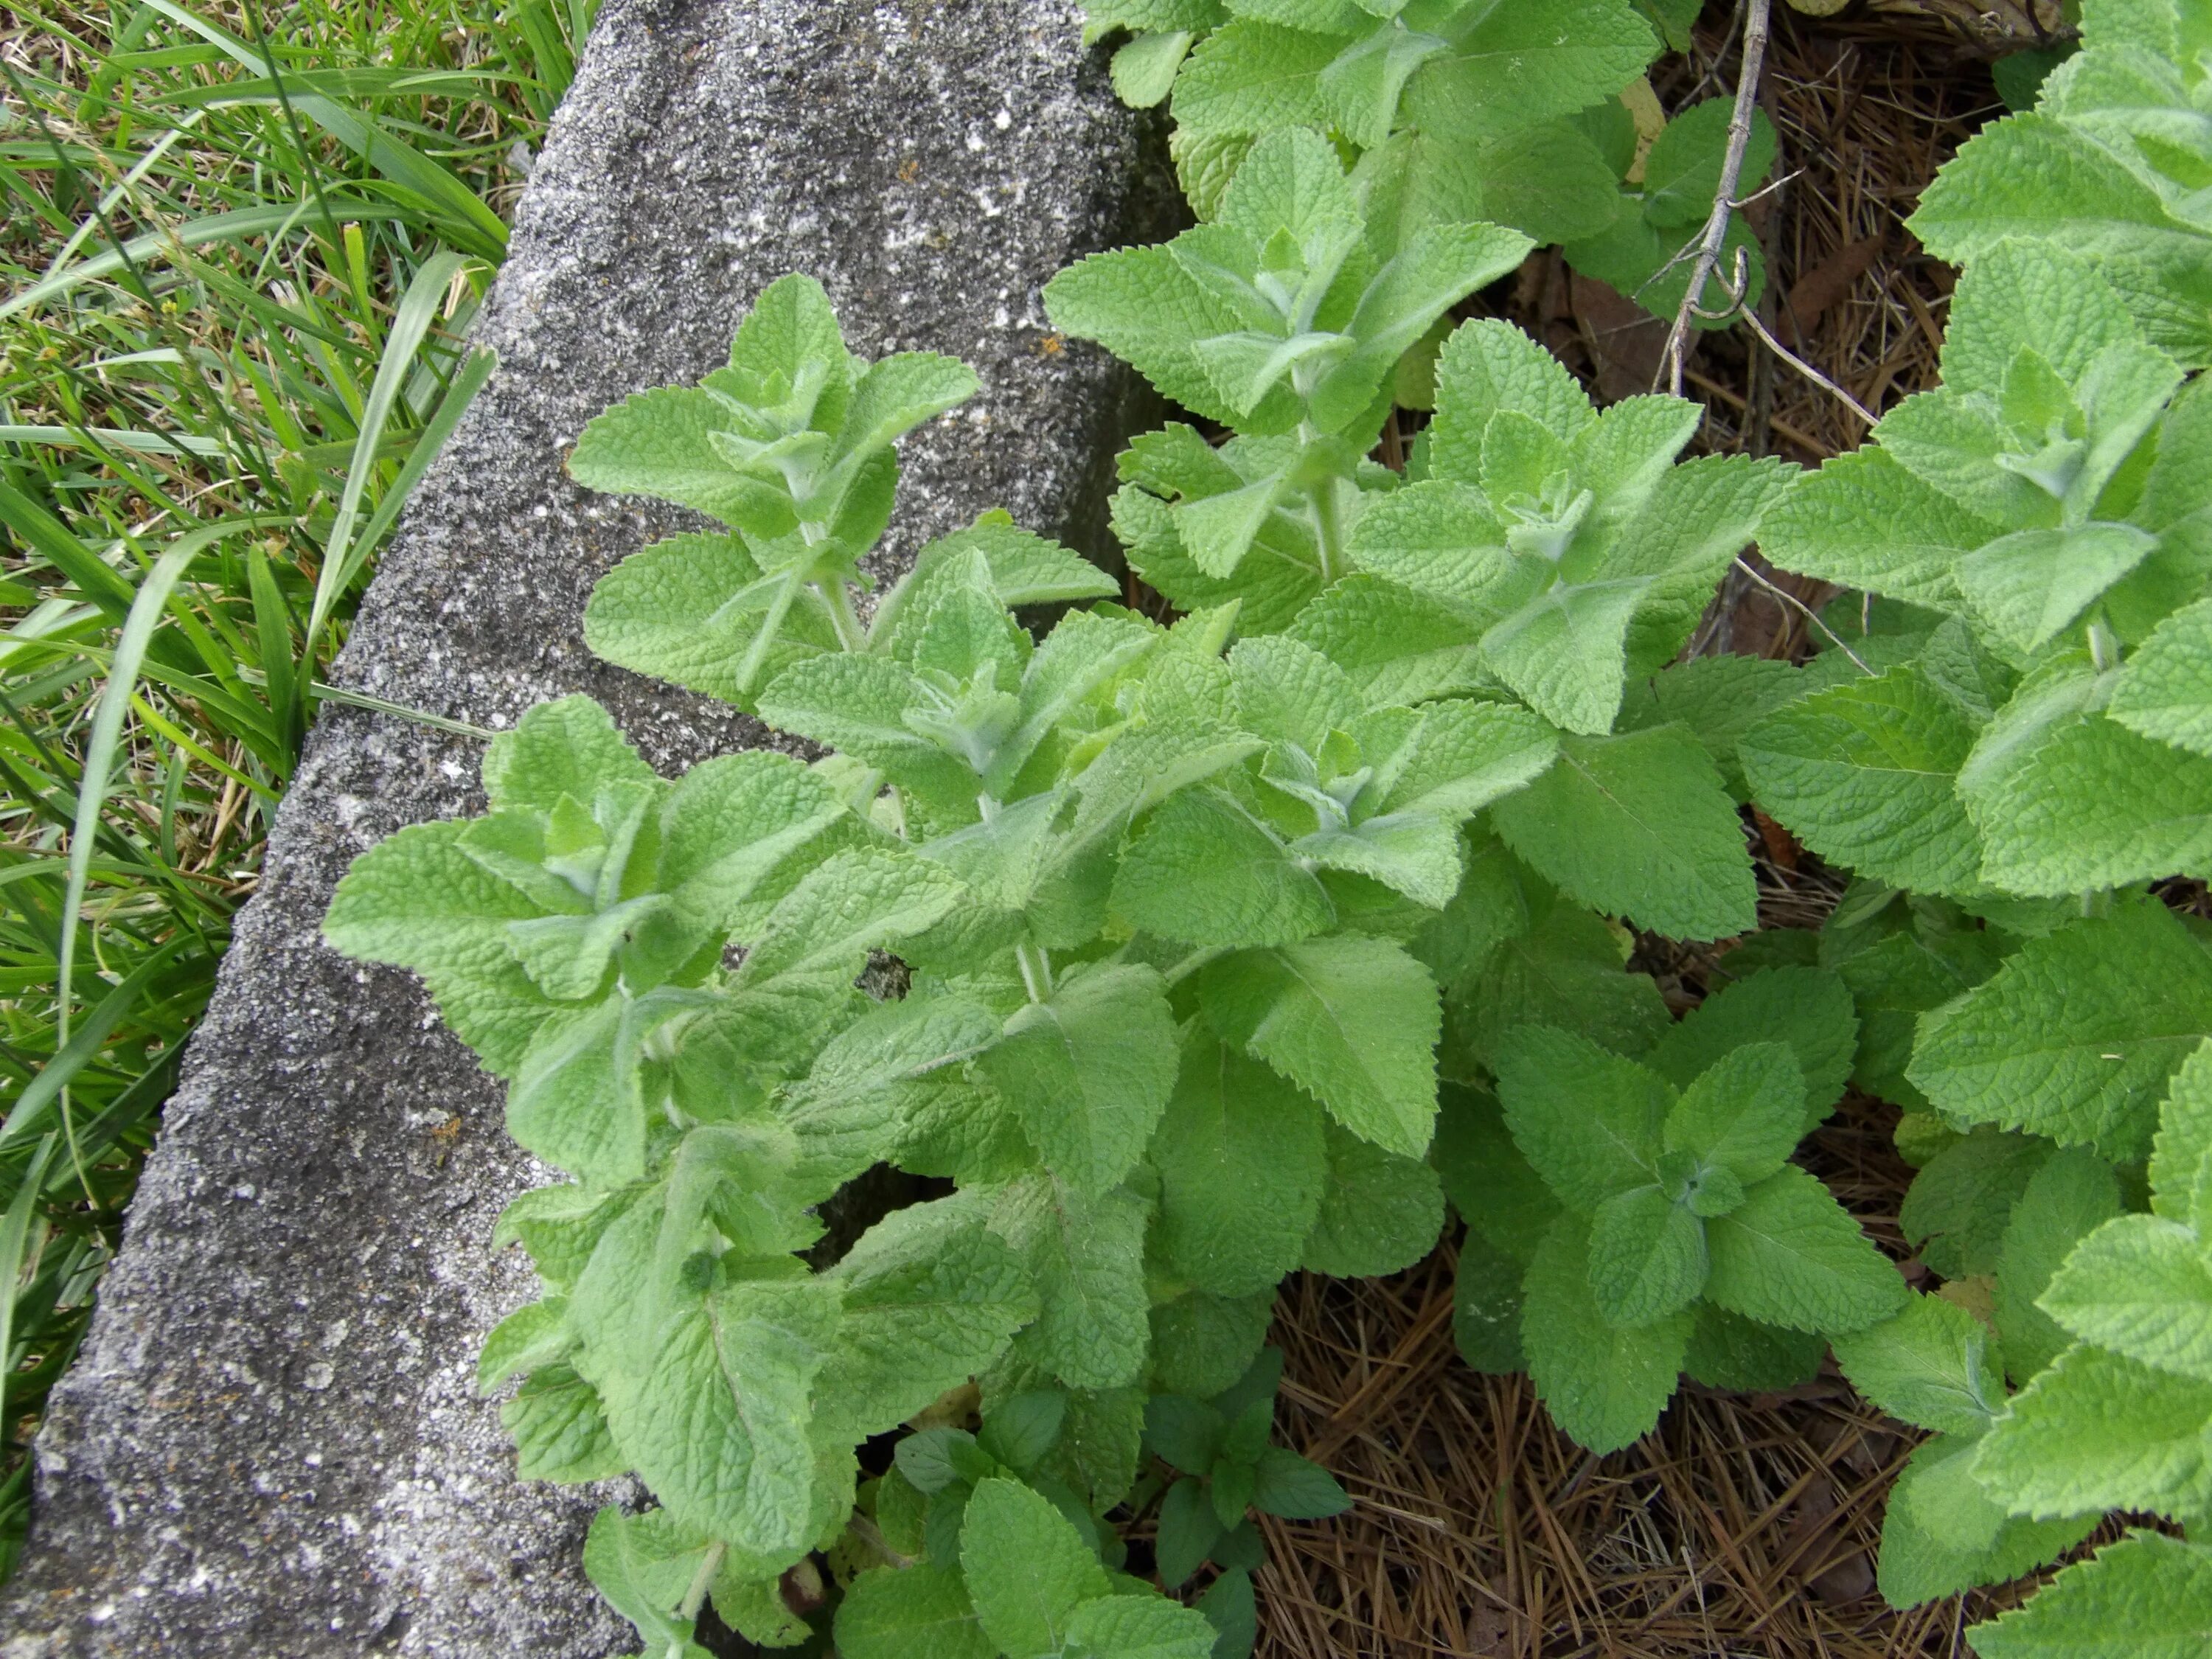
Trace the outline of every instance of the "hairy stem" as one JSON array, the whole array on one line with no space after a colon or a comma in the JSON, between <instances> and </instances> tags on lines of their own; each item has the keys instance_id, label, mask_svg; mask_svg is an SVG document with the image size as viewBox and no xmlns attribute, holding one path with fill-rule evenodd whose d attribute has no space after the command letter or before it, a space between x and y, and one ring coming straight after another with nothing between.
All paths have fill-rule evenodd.
<instances>
[{"instance_id":1,"label":"hairy stem","mask_svg":"<svg viewBox=\"0 0 2212 1659\"><path fill-rule=\"evenodd\" d=\"M726 1544L718 1540L709 1546L678 1609L678 1617L694 1619L706 1599L709 1587L726 1553Z\"/></svg>"},{"instance_id":2,"label":"hairy stem","mask_svg":"<svg viewBox=\"0 0 2212 1659\"><path fill-rule=\"evenodd\" d=\"M1024 942L1016 945L1016 957L1028 995L1032 1002L1041 1003L1048 1000L1052 993L1053 986L1048 958L1042 949Z\"/></svg>"},{"instance_id":3,"label":"hairy stem","mask_svg":"<svg viewBox=\"0 0 2212 1659\"><path fill-rule=\"evenodd\" d=\"M848 653L858 653L867 650L866 633L859 620L845 583L842 579L833 578L815 585L825 599L830 618L842 649Z\"/></svg>"}]
</instances>

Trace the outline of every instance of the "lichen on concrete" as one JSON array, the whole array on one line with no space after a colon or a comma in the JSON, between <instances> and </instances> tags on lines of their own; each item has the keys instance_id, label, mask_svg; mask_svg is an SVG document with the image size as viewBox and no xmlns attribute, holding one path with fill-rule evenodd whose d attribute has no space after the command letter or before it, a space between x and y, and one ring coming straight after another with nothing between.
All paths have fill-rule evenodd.
<instances>
[{"instance_id":1,"label":"lichen on concrete","mask_svg":"<svg viewBox=\"0 0 2212 1659\"><path fill-rule=\"evenodd\" d=\"M316 933L334 881L357 853L407 823L477 810L477 744L411 722L325 704L130 1218L91 1334L43 1431L32 1545L0 1610L0 1659L162 1655L296 1659L369 1653L594 1659L635 1645L580 1576L580 1540L592 1508L622 1492L518 1484L494 1403L474 1397L473 1351L483 1331L529 1294L527 1264L488 1252L492 1218L515 1192L549 1176L503 1137L500 1089L447 1032L410 976L341 960ZM609 0L522 201L511 255L475 331L501 363L389 549L337 672L342 682L404 705L496 728L541 698L580 690L598 696L664 770L767 736L734 712L596 663L580 643L580 612L596 577L684 515L577 490L561 462L588 416L635 388L694 379L722 360L736 316L768 281L794 269L823 280L861 353L924 347L966 357L985 385L975 403L907 440L901 515L878 570L900 569L921 542L993 507L1097 550L1112 457L1135 405L1129 384L1100 356L1048 333L1037 291L1069 259L1154 232L1171 198L1148 123L1114 104L1099 54L1081 50L1077 0Z\"/></svg>"}]
</instances>

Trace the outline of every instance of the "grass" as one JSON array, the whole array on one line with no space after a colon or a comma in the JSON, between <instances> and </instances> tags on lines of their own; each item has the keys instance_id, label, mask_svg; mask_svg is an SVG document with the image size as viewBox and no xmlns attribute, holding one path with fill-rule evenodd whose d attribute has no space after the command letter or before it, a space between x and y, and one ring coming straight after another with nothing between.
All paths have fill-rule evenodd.
<instances>
[{"instance_id":1,"label":"grass","mask_svg":"<svg viewBox=\"0 0 2212 1659\"><path fill-rule=\"evenodd\" d=\"M205 1007L235 910L254 890L264 840L367 574L406 495L490 367L460 338L501 257L526 158L567 85L593 0L262 0L191 9L177 0L38 0L0 15L0 1579L13 1568L30 1514L30 1435L81 1338L189 1034Z\"/></svg>"}]
</instances>

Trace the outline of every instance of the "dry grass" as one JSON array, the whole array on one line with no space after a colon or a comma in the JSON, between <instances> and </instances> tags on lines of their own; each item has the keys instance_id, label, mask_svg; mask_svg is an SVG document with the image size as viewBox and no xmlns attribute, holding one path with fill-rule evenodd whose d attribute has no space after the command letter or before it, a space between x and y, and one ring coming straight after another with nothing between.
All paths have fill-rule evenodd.
<instances>
[{"instance_id":1,"label":"dry grass","mask_svg":"<svg viewBox=\"0 0 2212 1659\"><path fill-rule=\"evenodd\" d=\"M1285 1287L1273 1336L1288 1356L1280 1425L1285 1440L1332 1468L1356 1500L1352 1512L1328 1523L1267 1522L1272 1556L1260 1582L1266 1659L1363 1659L1366 1656L1632 1656L1753 1655L1793 1659L1964 1654L1963 1628L2025 1593L2014 1587L1894 1613L1873 1586L1883 1500L1912 1440L1834 1374L1784 1394L1730 1397L1686 1383L1652 1436L1620 1454L1593 1458L1553 1429L1525 1378L1481 1376L1458 1359L1451 1332L1452 1244L1397 1279L1349 1284L1303 1277ZM1782 185L1753 209L1771 272L1762 317L1785 343L1876 413L1934 382L1952 277L1903 228L1921 189L1961 141L1999 109L1984 52L1937 9L1851 10L1820 21L1778 8L1765 106L1782 136ZM1862 442L1865 426L1846 405L1736 330L1703 339L1688 377L1710 411L1700 445L1813 463ZM1650 388L1665 328L1568 271L1553 252L1532 260L1502 311L1536 332L1605 398ZM1895 1217L1911 1173L1891 1145L1894 1110L1855 1095L1809 1146L1807 1159L1893 1257L1908 1255ZM1841 886L1777 834L1759 861L1766 925L1818 927ZM1802 615L1746 582L1733 585L1710 647L1788 658L1805 649ZM1733 87L1734 48L1717 7L1694 53L1668 64L1656 85L1669 108ZM1701 996L1711 955L1647 940L1642 960L1680 1007Z\"/></svg>"}]
</instances>

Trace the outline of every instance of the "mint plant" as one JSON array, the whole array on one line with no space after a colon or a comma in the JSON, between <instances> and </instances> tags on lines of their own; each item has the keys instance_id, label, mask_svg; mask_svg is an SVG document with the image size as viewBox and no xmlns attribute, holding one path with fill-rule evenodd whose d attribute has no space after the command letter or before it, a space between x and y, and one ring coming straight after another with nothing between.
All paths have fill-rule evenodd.
<instances>
[{"instance_id":1,"label":"mint plant","mask_svg":"<svg viewBox=\"0 0 2212 1659\"><path fill-rule=\"evenodd\" d=\"M2152 341L2192 369L2212 361L2212 228L2203 193L2212 144L2205 131L2211 29L2196 0L2085 0L2081 8L2081 49L2045 79L2034 109L1994 123L1966 144L1925 192L1909 227L1938 257L1972 264L2010 239L2032 240L2093 258Z\"/></svg>"},{"instance_id":2,"label":"mint plant","mask_svg":"<svg viewBox=\"0 0 2212 1659\"><path fill-rule=\"evenodd\" d=\"M1313 648L1282 636L1231 643L1233 604L1163 627L1113 605L1072 613L1036 641L1009 606L1099 592L1091 568L996 516L933 544L860 623L856 562L888 515L890 441L927 401L868 387L963 385L939 360L856 363L806 282L786 278L748 318L707 393L643 393L588 428L574 465L596 479L717 507L733 533L657 543L605 577L587 614L601 645L720 694L836 751L810 765L769 752L708 761L674 783L658 778L586 699L538 708L486 755L487 816L406 830L363 857L339 888L326 927L339 949L421 973L450 1024L508 1084L510 1132L571 1180L518 1200L499 1231L532 1253L545 1291L487 1340L480 1380L521 1387L503 1408L527 1477L581 1481L635 1470L660 1507L598 1522L586 1565L656 1650L685 1653L702 1602L763 1644L806 1636L784 1592L827 1551L840 1644L873 1652L951 1619L994 1651L1115 1651L1125 1639L1211 1653L1219 1624L1249 1642L1249 1530L1203 1606L1135 1610L1108 1514L1131 1495L1148 1400L1221 1396L1253 1364L1274 1282L1301 1265L1354 1275L1397 1270L1431 1248L1444 1210L1425 1152L1435 1111L1435 982L1402 942L1457 891L1467 820L1552 764L1556 742L1534 716L1497 703L1376 699ZM1267 1442L1273 1378L1237 1407L1235 1440L1199 1470L1225 1533L1233 1494L1321 1514L1324 1478ZM832 1245L817 1209L877 1163L954 1184ZM863 1492L854 1449L921 1413L949 1412ZM1019 1561L967 1516L981 1503L1002 1527L1053 1514ZM1028 1601L1031 1568L1061 1576L1046 1603Z\"/></svg>"},{"instance_id":3,"label":"mint plant","mask_svg":"<svg viewBox=\"0 0 2212 1659\"><path fill-rule=\"evenodd\" d=\"M975 391L965 366L926 352L860 360L810 279L771 284L700 385L643 392L589 423L569 462L585 484L675 502L721 525L647 546L601 580L583 621L601 656L733 703L823 753L723 756L664 780L586 698L544 704L488 748L483 815L405 830L356 860L325 921L339 950L412 970L507 1092L510 1133L564 1177L510 1206L494 1241L529 1253L542 1292L491 1333L480 1361L529 1480L641 1479L653 1507L599 1512L584 1565L655 1655L695 1659L702 1607L763 1646L831 1641L848 1657L1233 1659L1256 1639L1257 1513L1321 1520L1352 1500L1272 1433L1281 1358L1265 1335L1283 1276L1397 1272L1462 1219L1453 1329L1471 1364L1528 1373L1561 1429L1600 1453L1650 1431L1679 1384L1782 1389L1836 1359L1869 1401L1923 1431L1885 1516L1880 1588L1904 1607L2048 1565L2118 1510L2191 1531L2209 1515L2212 948L2170 878L2212 878L2212 404L2204 398L2201 7L2087 0L2082 51L1945 170L1913 222L1962 272L1935 389L1899 403L1861 449L1808 472L1741 456L1685 459L1698 408L1656 395L1600 408L1534 340L1453 312L1542 240L1666 314L1723 171L1727 105L1697 104L1643 143L1620 94L1696 14L1674 0L1094 0L1125 99L1169 104L1198 225L1168 243L1085 259L1046 289L1054 325L1121 356L1189 416L1131 443L1112 514L1132 566L1178 614L1167 624L1111 602L1113 580L999 513L931 544L880 594L866 571L896 507L896 441ZM1972 1637L1985 1656L2185 1650L2212 1616L2206 1544L2140 1528ZM1941 1291L1916 1294L1797 1155L1850 1086L1902 1107L1896 1146L1917 1171L1899 1223ZM1721 578L1754 539L1775 565L1838 586L1808 663L1682 657ZM1755 806L1850 882L1820 930L1761 929L1744 811ZM1633 958L1642 934L1714 943L1705 999L1680 1018ZM1434 409L1398 471L1372 458L1393 406ZM1757 240L1738 227L1719 274L1759 281ZM1017 608L1092 601L1038 631ZM1776 159L1758 128L1738 187Z\"/></svg>"},{"instance_id":4,"label":"mint plant","mask_svg":"<svg viewBox=\"0 0 2212 1659\"><path fill-rule=\"evenodd\" d=\"M1795 1335L1830 1336L1865 1328L1892 1312L1904 1297L1902 1282L1818 1181L1787 1161L1800 1139L1832 1109L1850 1042L1848 1013L1838 1045L1834 1012L1770 975L1744 981L1735 1004L1716 996L1705 1024L1684 1024L1642 1064L1576 1032L1532 1024L1513 1029L1496 1056L1497 1101L1465 1096L1438 1148L1455 1196L1471 1213L1504 1164L1515 1170L1504 1214L1478 1227L1491 1251L1523 1267L1519 1284L1462 1274L1458 1317L1473 1359L1486 1369L1528 1369L1556 1422L1591 1450L1616 1450L1651 1429L1684 1370L1727 1386L1778 1386L1819 1361ZM1796 1042L1749 1042L1714 1051L1743 1014L1765 1016ZM1800 1054L1819 1057L1816 1106Z\"/></svg>"},{"instance_id":5,"label":"mint plant","mask_svg":"<svg viewBox=\"0 0 2212 1659\"><path fill-rule=\"evenodd\" d=\"M1929 613L1923 647L1869 678L1829 686L1771 714L1742 740L1747 775L1763 805L1822 855L1870 877L1929 893L2056 896L2211 867L2212 849L2192 826L2212 791L2202 756L2162 737L2186 727L2193 704L2166 702L2172 664L2203 580L2197 550L2208 499L2196 453L2209 411L2178 364L2144 337L2113 289L2073 257L2033 243L2008 243L1962 276L1944 349L1945 386L1902 402L1875 429L1873 447L1836 459L1799 483L1761 527L1767 553L1781 566L1894 598ZM2128 654L2174 618L2143 686L2135 686Z\"/></svg>"},{"instance_id":6,"label":"mint plant","mask_svg":"<svg viewBox=\"0 0 2212 1659\"><path fill-rule=\"evenodd\" d=\"M1504 7L1475 0L1089 0L1087 38L1127 34L1113 58L1114 84L1126 102L1145 107L1172 98L1174 155L1194 208L1209 221L1221 210L1226 187L1255 144L1286 129L1319 131L1359 158L1352 179L1372 216L1406 239L1437 224L1491 221L1566 248L1575 265L1669 317L1680 305L1691 274L1677 256L1712 210L1729 113L1722 100L1683 112L1647 147L1622 97L1665 41L1682 47L1695 10L1675 1L1557 0ZM1773 161L1774 132L1761 116L1760 147L1742 182L1754 187ZM1728 246L1747 259L1754 302L1764 267L1755 240L1738 231Z\"/></svg>"}]
</instances>

